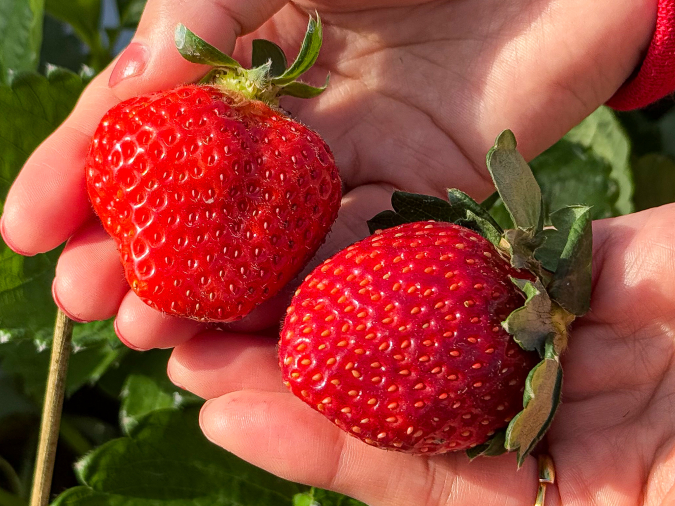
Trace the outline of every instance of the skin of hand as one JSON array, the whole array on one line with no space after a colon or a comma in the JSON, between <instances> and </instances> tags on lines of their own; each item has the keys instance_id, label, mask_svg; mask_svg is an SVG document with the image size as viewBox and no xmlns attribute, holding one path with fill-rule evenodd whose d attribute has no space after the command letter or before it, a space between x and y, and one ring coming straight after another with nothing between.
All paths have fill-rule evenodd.
<instances>
[{"instance_id":1,"label":"skin of hand","mask_svg":"<svg viewBox=\"0 0 675 506\"><path fill-rule=\"evenodd\" d=\"M242 334L277 324L288 299L285 292L224 332L205 332L201 324L160 314L146 306L128 289L114 245L91 212L84 185L84 160L92 133L105 111L125 98L197 80L206 68L183 61L173 46L173 31L178 21L246 64L252 38L275 39L291 57L300 45L309 13L318 9L325 24L324 49L307 80L318 85L330 71L331 86L322 96L308 101L290 100L281 104L324 137L333 150L347 189L338 221L317 258L324 258L367 234L365 221L388 206L392 188L441 196L446 187L458 187L480 201L493 191L483 158L500 130L512 128L527 159L548 147L614 93L638 64L649 43L656 18L655 0L552 0L340 1L149 0L132 46L88 86L70 117L30 158L8 194L0 229L7 245L26 255L47 251L68 240L58 264L53 290L57 304L78 321L116 317L117 334L132 348L177 347L168 370L175 381L207 398L220 397L203 408L202 423L206 433L218 444L281 476L345 492L373 504L430 504L530 504L536 492L534 461L516 474L511 456L466 465L464 457L415 458L374 450L345 436L286 392L280 382L271 333ZM645 407L667 402L666 365L647 363L642 377L636 368L651 354L647 338L658 340L661 352L654 360L667 356L667 297L656 301L637 315L647 296L625 289L624 312L615 307L598 313L604 285L612 298L627 275L627 252L608 247L633 229L633 238L617 245L653 256L661 251L662 265L671 266L665 239L656 252L635 219L660 224L656 211L596 224L596 290L593 313L578 324L570 351L565 402L549 439L550 452L569 476L550 496L547 504L633 504L648 497L665 497L670 487L665 428L658 448L638 437L651 424L663 428L671 418ZM579 377L594 379L595 391L574 383L574 366L592 358L606 367L588 366ZM591 454L582 440L602 440L607 453ZM117 62L129 76L112 87L108 84ZM632 466L609 447L611 443L635 456ZM614 420L611 399L616 399L626 417ZM642 325L651 327L653 333L635 341ZM615 323L628 314L642 317L639 321ZM577 351L606 343L596 354ZM661 272L651 286L666 286ZM658 336L654 329L659 315L663 319ZM617 238L603 236L615 228ZM609 357L623 362L608 364ZM646 262L631 255L634 263Z\"/></svg>"},{"instance_id":2,"label":"skin of hand","mask_svg":"<svg viewBox=\"0 0 675 506\"><path fill-rule=\"evenodd\" d=\"M565 374L562 403L543 444L556 466L556 485L548 488L546 506L665 506L675 503L675 367L675 291L675 233L672 228L675 204L639 213L594 223L594 287L590 313L572 327L569 348L562 357ZM275 344L263 336L232 335L225 338L217 332L205 332L175 349L167 368L173 381L209 400L202 410L201 425L208 438L245 459L285 478L339 491L375 506L398 506L417 504L434 506L533 505L536 492L536 460L531 456L518 472L513 454L470 461L462 452L426 458L375 449L349 436L289 393L281 383Z\"/></svg>"}]
</instances>

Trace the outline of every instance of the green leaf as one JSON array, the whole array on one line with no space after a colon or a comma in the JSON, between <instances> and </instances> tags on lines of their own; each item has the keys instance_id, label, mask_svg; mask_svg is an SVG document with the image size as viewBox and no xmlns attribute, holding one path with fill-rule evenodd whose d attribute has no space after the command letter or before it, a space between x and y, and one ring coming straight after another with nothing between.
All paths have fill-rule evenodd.
<instances>
[{"instance_id":1,"label":"green leaf","mask_svg":"<svg viewBox=\"0 0 675 506\"><path fill-rule=\"evenodd\" d=\"M198 407L181 410L154 411L135 426L128 437L114 440L96 449L76 465L79 480L84 486L67 491L57 498L53 506L97 505L120 506L150 506L165 505L178 506L221 505L237 506L246 505L255 506L291 504L294 496L303 491L304 487L276 477L251 465L207 441L198 427Z\"/></svg>"},{"instance_id":2,"label":"green leaf","mask_svg":"<svg viewBox=\"0 0 675 506\"><path fill-rule=\"evenodd\" d=\"M298 494L294 496L292 506L366 506L364 503L338 493L317 488L313 488L308 491Z\"/></svg>"},{"instance_id":3,"label":"green leaf","mask_svg":"<svg viewBox=\"0 0 675 506\"><path fill-rule=\"evenodd\" d=\"M453 207L458 207L461 209L465 209L464 214L466 218L470 212L484 222L487 222L489 225L497 235L501 235L503 230L483 205L478 203L466 194L457 189L449 189L447 192L449 204Z\"/></svg>"},{"instance_id":4,"label":"green leaf","mask_svg":"<svg viewBox=\"0 0 675 506\"><path fill-rule=\"evenodd\" d=\"M4 201L9 187L30 154L65 118L71 111L84 86L81 78L72 72L64 69L55 68L51 70L46 77L35 73L19 73L13 79L11 85L0 85L0 156L0 200Z\"/></svg>"},{"instance_id":5,"label":"green leaf","mask_svg":"<svg viewBox=\"0 0 675 506\"><path fill-rule=\"evenodd\" d=\"M540 234L535 234L533 229L524 230L519 228L514 229L507 229L504 234L504 237L508 243L508 247L511 265L517 269L528 269L535 274L539 274L540 268L539 264L533 256L534 252L540 247L544 239Z\"/></svg>"},{"instance_id":6,"label":"green leaf","mask_svg":"<svg viewBox=\"0 0 675 506\"><path fill-rule=\"evenodd\" d=\"M634 211L632 202L633 188L632 174L630 164L630 139L613 111L606 106L602 106L585 119L565 136L566 140L589 150L597 157L607 162L611 168L609 178L616 187L617 191L616 199L613 203L613 215L628 214ZM580 200L568 204L587 203ZM552 209L556 209L563 206L556 206Z\"/></svg>"},{"instance_id":7,"label":"green leaf","mask_svg":"<svg viewBox=\"0 0 675 506\"><path fill-rule=\"evenodd\" d=\"M50 341L56 313L56 307L51 296L51 286L54 276L59 250L31 257L25 257L15 254L0 239L0 343L18 339L33 339L42 344Z\"/></svg>"},{"instance_id":8,"label":"green leaf","mask_svg":"<svg viewBox=\"0 0 675 506\"><path fill-rule=\"evenodd\" d=\"M202 39L182 24L178 24L175 30L174 38L176 47L182 56L190 62L218 67L223 67L235 69L241 68L241 65L235 60Z\"/></svg>"},{"instance_id":9,"label":"green leaf","mask_svg":"<svg viewBox=\"0 0 675 506\"><path fill-rule=\"evenodd\" d=\"M120 424L128 435L141 420L151 412L167 408L177 408L197 403L201 404L203 400L196 396L175 386L167 377L166 365L170 355L170 350L155 350L147 352L128 354L125 360L116 371L112 371L106 376L116 376L123 384L120 390L112 392L114 396L121 395Z\"/></svg>"},{"instance_id":10,"label":"green leaf","mask_svg":"<svg viewBox=\"0 0 675 506\"><path fill-rule=\"evenodd\" d=\"M545 209L548 212L570 205L584 204L592 207L593 220L624 214L632 210L631 197L633 192L632 179L628 162L629 141L617 119L609 109L602 107L583 121L553 146L530 162L530 166L540 186ZM512 228L503 205L496 203L489 211L504 228Z\"/></svg>"},{"instance_id":11,"label":"green leaf","mask_svg":"<svg viewBox=\"0 0 675 506\"><path fill-rule=\"evenodd\" d=\"M590 148L563 139L533 160L530 164L540 184L547 211L555 210L570 205L584 205L592 207L593 220L619 215L620 211L616 206L619 195L619 185L612 177L612 167L606 159L600 157Z\"/></svg>"},{"instance_id":12,"label":"green leaf","mask_svg":"<svg viewBox=\"0 0 675 506\"><path fill-rule=\"evenodd\" d=\"M271 65L269 73L271 77L276 77L282 75L286 69L287 65L286 57L283 51L279 46L272 42L264 39L255 39L252 43L252 67L259 67L270 61Z\"/></svg>"},{"instance_id":13,"label":"green leaf","mask_svg":"<svg viewBox=\"0 0 675 506\"><path fill-rule=\"evenodd\" d=\"M44 6L44 0L2 0L0 4L0 49L0 67L16 72L37 69L42 38L42 29Z\"/></svg>"},{"instance_id":14,"label":"green leaf","mask_svg":"<svg viewBox=\"0 0 675 506\"><path fill-rule=\"evenodd\" d=\"M587 313L589 309L592 289L592 225L590 208L580 214L571 227L567 241L559 260L553 279L548 287L549 296L566 310L575 315L581 316Z\"/></svg>"},{"instance_id":15,"label":"green leaf","mask_svg":"<svg viewBox=\"0 0 675 506\"><path fill-rule=\"evenodd\" d=\"M315 87L299 81L295 81L281 88L279 92L280 96L284 95L299 98L313 98L324 92L327 88L329 80L329 76L328 75L324 86L320 87Z\"/></svg>"},{"instance_id":16,"label":"green leaf","mask_svg":"<svg viewBox=\"0 0 675 506\"><path fill-rule=\"evenodd\" d=\"M122 27L135 29L139 22L147 0L117 0L118 10L120 14L120 23Z\"/></svg>"},{"instance_id":17,"label":"green leaf","mask_svg":"<svg viewBox=\"0 0 675 506\"><path fill-rule=\"evenodd\" d=\"M514 417L507 428L505 446L510 451L518 450L517 457L519 468L523 463L525 459L541 439L550 426L560 401L562 385L562 369L558 360L546 358L533 368L526 381L524 396L524 409Z\"/></svg>"},{"instance_id":18,"label":"green leaf","mask_svg":"<svg viewBox=\"0 0 675 506\"><path fill-rule=\"evenodd\" d=\"M550 219L554 228L543 230L542 235L545 239L544 244L537 249L535 255L536 257L548 271L552 272L556 271L560 257L567 243L570 233L575 222L580 219L584 220L587 219L584 215L590 211L590 208L585 206L568 206L558 210L550 215Z\"/></svg>"},{"instance_id":19,"label":"green leaf","mask_svg":"<svg viewBox=\"0 0 675 506\"><path fill-rule=\"evenodd\" d=\"M500 429L488 442L470 449L466 451L468 457L472 460L479 456L498 456L503 454L507 451L505 447L505 431Z\"/></svg>"},{"instance_id":20,"label":"green leaf","mask_svg":"<svg viewBox=\"0 0 675 506\"><path fill-rule=\"evenodd\" d=\"M551 311L552 307L550 299L542 283L538 280L533 283L528 280L511 278L512 282L526 295L526 300L523 306L513 311L502 324L505 329L523 349L530 351L537 351L543 356L547 339L557 333L557 329L553 322Z\"/></svg>"},{"instance_id":21,"label":"green leaf","mask_svg":"<svg viewBox=\"0 0 675 506\"><path fill-rule=\"evenodd\" d=\"M517 227L525 229L538 227L540 223L542 202L541 190L530 168L523 157L516 149L517 145L515 137L511 130L506 130L498 136L493 147L487 154L487 165L499 194L514 222Z\"/></svg>"},{"instance_id":22,"label":"green leaf","mask_svg":"<svg viewBox=\"0 0 675 506\"><path fill-rule=\"evenodd\" d=\"M408 222L427 221L431 220L436 221L452 221L455 219L464 217L463 213L456 213L448 202L442 199L432 196L396 191L392 194L391 204L394 210L397 213Z\"/></svg>"},{"instance_id":23,"label":"green leaf","mask_svg":"<svg viewBox=\"0 0 675 506\"><path fill-rule=\"evenodd\" d=\"M89 52L87 48L69 25L47 14L44 16L42 48L40 55L40 68L44 68L48 65L54 65L66 68L74 72L78 72L89 60Z\"/></svg>"},{"instance_id":24,"label":"green leaf","mask_svg":"<svg viewBox=\"0 0 675 506\"><path fill-rule=\"evenodd\" d=\"M634 198L635 210L638 211L660 206L668 203L675 202L675 160L669 156L657 153L651 153L637 159L634 165L634 179L635 187Z\"/></svg>"},{"instance_id":25,"label":"green leaf","mask_svg":"<svg viewBox=\"0 0 675 506\"><path fill-rule=\"evenodd\" d=\"M85 385L94 383L112 366L122 357L126 349L120 345L113 331L111 322L98 322L89 324L75 324L73 336L73 350L70 360L65 393L70 396ZM43 398L49 366L49 341L21 339L0 343L0 363L4 371L20 381L24 393L39 404ZM43 328L41 334L51 335L52 328Z\"/></svg>"},{"instance_id":26,"label":"green leaf","mask_svg":"<svg viewBox=\"0 0 675 506\"><path fill-rule=\"evenodd\" d=\"M473 230L487 239L496 247L499 245L502 236L499 230L494 225L491 220L489 221L481 216L476 215L471 210L466 211L467 217L465 220L459 220L455 221L456 224Z\"/></svg>"},{"instance_id":27,"label":"green leaf","mask_svg":"<svg viewBox=\"0 0 675 506\"><path fill-rule=\"evenodd\" d=\"M295 60L289 68L280 76L272 79L272 83L281 86L287 85L295 80L312 67L318 57L322 44L323 37L322 24L317 13L316 20L310 16L306 33L300 50Z\"/></svg>"},{"instance_id":28,"label":"green leaf","mask_svg":"<svg viewBox=\"0 0 675 506\"><path fill-rule=\"evenodd\" d=\"M371 233L379 229L389 228L406 223L422 221L441 221L453 223L469 228L484 236L494 244L498 246L502 231L498 224L491 217L488 212L467 195L457 189L452 189L448 191L448 201L432 196L396 191L392 194L392 206L394 210L380 213L368 222Z\"/></svg>"},{"instance_id":29,"label":"green leaf","mask_svg":"<svg viewBox=\"0 0 675 506\"><path fill-rule=\"evenodd\" d=\"M375 233L378 230L383 230L407 223L409 222L396 212L391 210L385 210L374 217L367 222L371 234Z\"/></svg>"},{"instance_id":30,"label":"green leaf","mask_svg":"<svg viewBox=\"0 0 675 506\"><path fill-rule=\"evenodd\" d=\"M143 417L154 411L169 408L177 408L190 403L202 403L201 399L177 388L167 388L160 382L151 377L140 375L129 375L122 392L123 400L120 415L121 426L128 435Z\"/></svg>"},{"instance_id":31,"label":"green leaf","mask_svg":"<svg viewBox=\"0 0 675 506\"><path fill-rule=\"evenodd\" d=\"M69 24L80 38L84 42L91 48L96 48L100 46L99 24L101 13L101 0L46 0L45 4L45 8L48 13L58 19Z\"/></svg>"}]
</instances>

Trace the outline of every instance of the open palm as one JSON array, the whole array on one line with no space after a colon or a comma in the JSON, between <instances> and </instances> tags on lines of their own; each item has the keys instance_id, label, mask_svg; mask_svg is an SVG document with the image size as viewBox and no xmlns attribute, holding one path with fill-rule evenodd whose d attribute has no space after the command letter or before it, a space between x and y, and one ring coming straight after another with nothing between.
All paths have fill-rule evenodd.
<instances>
[{"instance_id":1,"label":"open palm","mask_svg":"<svg viewBox=\"0 0 675 506\"><path fill-rule=\"evenodd\" d=\"M148 46L150 59L144 72L109 88L110 67L94 80L65 124L33 154L8 195L2 222L3 237L15 250L28 254L47 251L69 240L57 268L54 292L60 307L82 321L116 316L117 331L130 346L141 348L179 346L169 368L174 380L208 399L230 393L207 407L202 420L213 438L229 449L283 476L346 491L375 504L449 504L521 504L535 494L533 463L515 475L510 457L466 465L463 457L413 458L364 448L307 410L281 388L273 341L263 336L235 334L276 324L286 301L284 293L229 329L231 335L208 332L199 323L165 316L146 307L127 287L115 248L93 215L84 188L84 158L91 135L104 112L124 98L198 79L206 69L181 60L172 45L173 30L178 21L245 63L252 38L264 37L277 41L291 56L297 50L310 12L318 8L326 27L324 50L308 79L318 85L329 71L332 84L322 96L307 102L289 100L282 105L325 137L333 149L347 189L340 216L318 259L366 235L365 220L388 206L392 188L438 195L447 187L458 187L480 200L492 191L482 160L498 132L508 127L515 131L526 158L538 154L609 97L630 74L652 34L655 12L653 1L579 0L457 0L435 1L394 0L309 2L214 0L150 0L134 40ZM606 309L602 320L596 311L577 327L578 336L569 353L567 397L549 442L560 472L560 492L566 504L582 504L603 485L618 493L631 482L614 477L603 459L612 457L635 482L644 484L657 451L637 437L636 416L656 416L655 427L668 423L641 406L649 400L647 378L635 376L652 347L618 330L638 331L637 322L601 326L639 307L626 296L627 310ZM614 399L627 406L609 434L591 424L592 414ZM614 257L615 271L602 269L598 281L614 287L605 296L617 296L617 284L627 276L615 256L623 253L600 247L607 266ZM574 458L575 440L598 437L609 453ZM599 377L604 366L619 385L604 397L588 385L607 385ZM641 468L609 450L615 441L641 458ZM587 340L595 347L613 337L592 358L579 350ZM669 356L662 342L654 361ZM596 383L575 384L575 378L595 378ZM575 364L584 362L583 372L575 374ZM645 321L657 329L655 316ZM584 401L597 393L599 402ZM620 369L620 358L632 367ZM663 298L654 306L667 308Z\"/></svg>"},{"instance_id":2,"label":"open palm","mask_svg":"<svg viewBox=\"0 0 675 506\"><path fill-rule=\"evenodd\" d=\"M675 352L675 295L670 288L675 282L675 236L670 225L675 217L675 205L594 224L594 288L590 313L573 326L569 349L562 358L565 374L561 407L543 444L555 462L558 485L550 489L546 505L603 506L670 505L675 499L675 411L674 407L675 373L672 363ZM334 489L361 499L372 506L419 504L430 506L505 504L533 504L536 493L536 460L531 456L519 472L513 455L469 461L463 453L426 458L379 450L347 435L283 388L274 345L268 338L230 334L226 340L220 333L207 332L176 348L169 364L170 377L177 383L212 401L203 407L201 425L209 438L253 463L289 479Z\"/></svg>"}]
</instances>

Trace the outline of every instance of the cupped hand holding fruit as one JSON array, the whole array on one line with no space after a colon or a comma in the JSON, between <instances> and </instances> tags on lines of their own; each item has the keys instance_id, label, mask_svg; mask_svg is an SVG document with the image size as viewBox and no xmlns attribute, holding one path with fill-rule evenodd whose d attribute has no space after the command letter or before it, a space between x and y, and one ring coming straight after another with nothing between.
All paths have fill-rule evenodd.
<instances>
[{"instance_id":1,"label":"cupped hand holding fruit","mask_svg":"<svg viewBox=\"0 0 675 506\"><path fill-rule=\"evenodd\" d=\"M561 360L565 371L561 406L540 448L552 457L556 470L556 485L548 487L546 505L602 506L669 505L675 498L675 426L671 398L675 383L672 359L675 349L673 336L675 298L670 287L675 281L672 222L675 217L675 204L641 213L594 223L593 295L590 312L573 326L568 347ZM466 506L490 504L532 505L537 491L537 462L529 456L517 472L514 456L480 457L471 462L462 451L427 458L374 448L351 436L293 397L281 383L276 346L263 336L232 335L230 340L215 332L205 332L175 349L168 370L174 382L212 401L204 406L200 423L206 435L214 442L257 465L286 478L346 493L373 506L419 504L434 506ZM348 406L363 409L368 398ZM415 388L401 377L400 384ZM362 371L370 380L374 373Z\"/></svg>"},{"instance_id":2,"label":"cupped hand holding fruit","mask_svg":"<svg viewBox=\"0 0 675 506\"><path fill-rule=\"evenodd\" d=\"M46 251L71 238L58 265L55 292L61 306L78 319L101 319L117 314L118 330L132 345L142 348L180 345L168 367L174 381L207 398L220 397L203 410L202 425L211 439L249 460L287 478L339 490L374 504L530 504L537 490L532 459L514 476L512 459L504 457L467 463L463 454L421 459L374 449L348 437L290 396L281 383L275 347L265 336L200 332L200 323L163 316L149 308L127 289L115 246L92 216L84 185L84 161L91 137L104 112L126 98L199 79L206 69L182 61L173 46L173 32L178 21L244 62L252 38L273 39L290 54L298 47L307 22L304 10L318 8L326 25L326 48L310 81L320 82L328 69L332 75L331 88L313 102L284 104L299 118L320 132L334 151L349 193L322 256L366 235L365 220L388 205L392 186L439 196L449 183L480 199L492 190L483 166L483 154L501 128L513 127L528 158L541 151L606 99L628 78L651 36L655 11L654 2L516 2L378 2L364 11L362 2L284 4L280 2L164 2L150 0L134 43L120 59L122 71L105 70L88 88L71 117L30 159L8 197L2 221L3 236L14 249L29 254ZM566 355L566 397L547 441L558 470L559 494L549 494L549 504L635 504L641 497L648 504L666 504L670 478L666 472L671 452L668 394L674 386L668 369L673 346L663 331L671 326L672 297L661 287L672 284L662 266L672 264L668 223L675 211L666 208L595 225L596 275L593 313L575 327L574 343ZM278 321L283 302L250 318L250 327Z\"/></svg>"},{"instance_id":3,"label":"cupped hand holding fruit","mask_svg":"<svg viewBox=\"0 0 675 506\"><path fill-rule=\"evenodd\" d=\"M635 67L650 38L655 14L652 2L558 2L548 10L547 3L523 0L509 6L494 0L465 3L448 2L379 1L364 11L362 2L319 3L251 2L201 0L188 2L150 0L132 45L121 55L115 72L112 65L92 82L67 122L34 153L11 190L3 212L3 237L15 250L29 254L49 250L71 238L58 265L54 291L59 303L69 314L81 320L102 319L117 315L118 332L135 348L170 346L186 341L202 328L200 323L167 317L149 309L127 286L114 244L93 217L84 184L84 160L95 128L106 110L130 97L198 80L208 69L183 60L172 43L176 25L181 22L208 41L247 64L252 38L274 39L290 55L297 53L306 25L308 12L318 8L325 25L325 44L315 68L306 75L309 82L320 85L329 70L332 84L321 96L306 102L289 98L283 103L296 117L319 132L332 149L347 189L341 213L321 254L323 258L366 234L365 221L388 205L392 186L424 194L441 195L449 183L480 199L492 190L483 165L483 154L503 127L513 128L527 157L540 152L612 94ZM247 328L276 323L286 305L287 299L251 314Z\"/></svg>"}]
</instances>

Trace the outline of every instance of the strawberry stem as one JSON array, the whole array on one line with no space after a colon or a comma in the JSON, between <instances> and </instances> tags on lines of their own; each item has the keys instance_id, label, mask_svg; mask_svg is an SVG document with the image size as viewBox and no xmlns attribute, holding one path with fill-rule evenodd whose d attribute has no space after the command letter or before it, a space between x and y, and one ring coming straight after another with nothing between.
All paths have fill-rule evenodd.
<instances>
[{"instance_id":1,"label":"strawberry stem","mask_svg":"<svg viewBox=\"0 0 675 506\"><path fill-rule=\"evenodd\" d=\"M190 62L207 65L214 67L200 82L200 84L211 84L240 94L247 99L262 101L272 106L278 106L279 97L284 95L300 98L311 98L317 96L327 88L328 78L323 87L315 87L299 81L298 78L312 67L316 61L323 41L323 31L321 21L317 13L316 19L310 16L307 30L297 57L288 69L285 55L279 46L269 41L258 39L253 41L253 68L245 69L238 62L205 41L180 23L175 29L175 44L181 55Z\"/></svg>"},{"instance_id":2,"label":"strawberry stem","mask_svg":"<svg viewBox=\"0 0 675 506\"><path fill-rule=\"evenodd\" d=\"M71 350L73 323L62 311L58 309L55 327L47 385L41 421L41 425L30 505L35 506L46 506L49 502L52 478L58 440L61 415L64 397L69 358Z\"/></svg>"}]
</instances>

